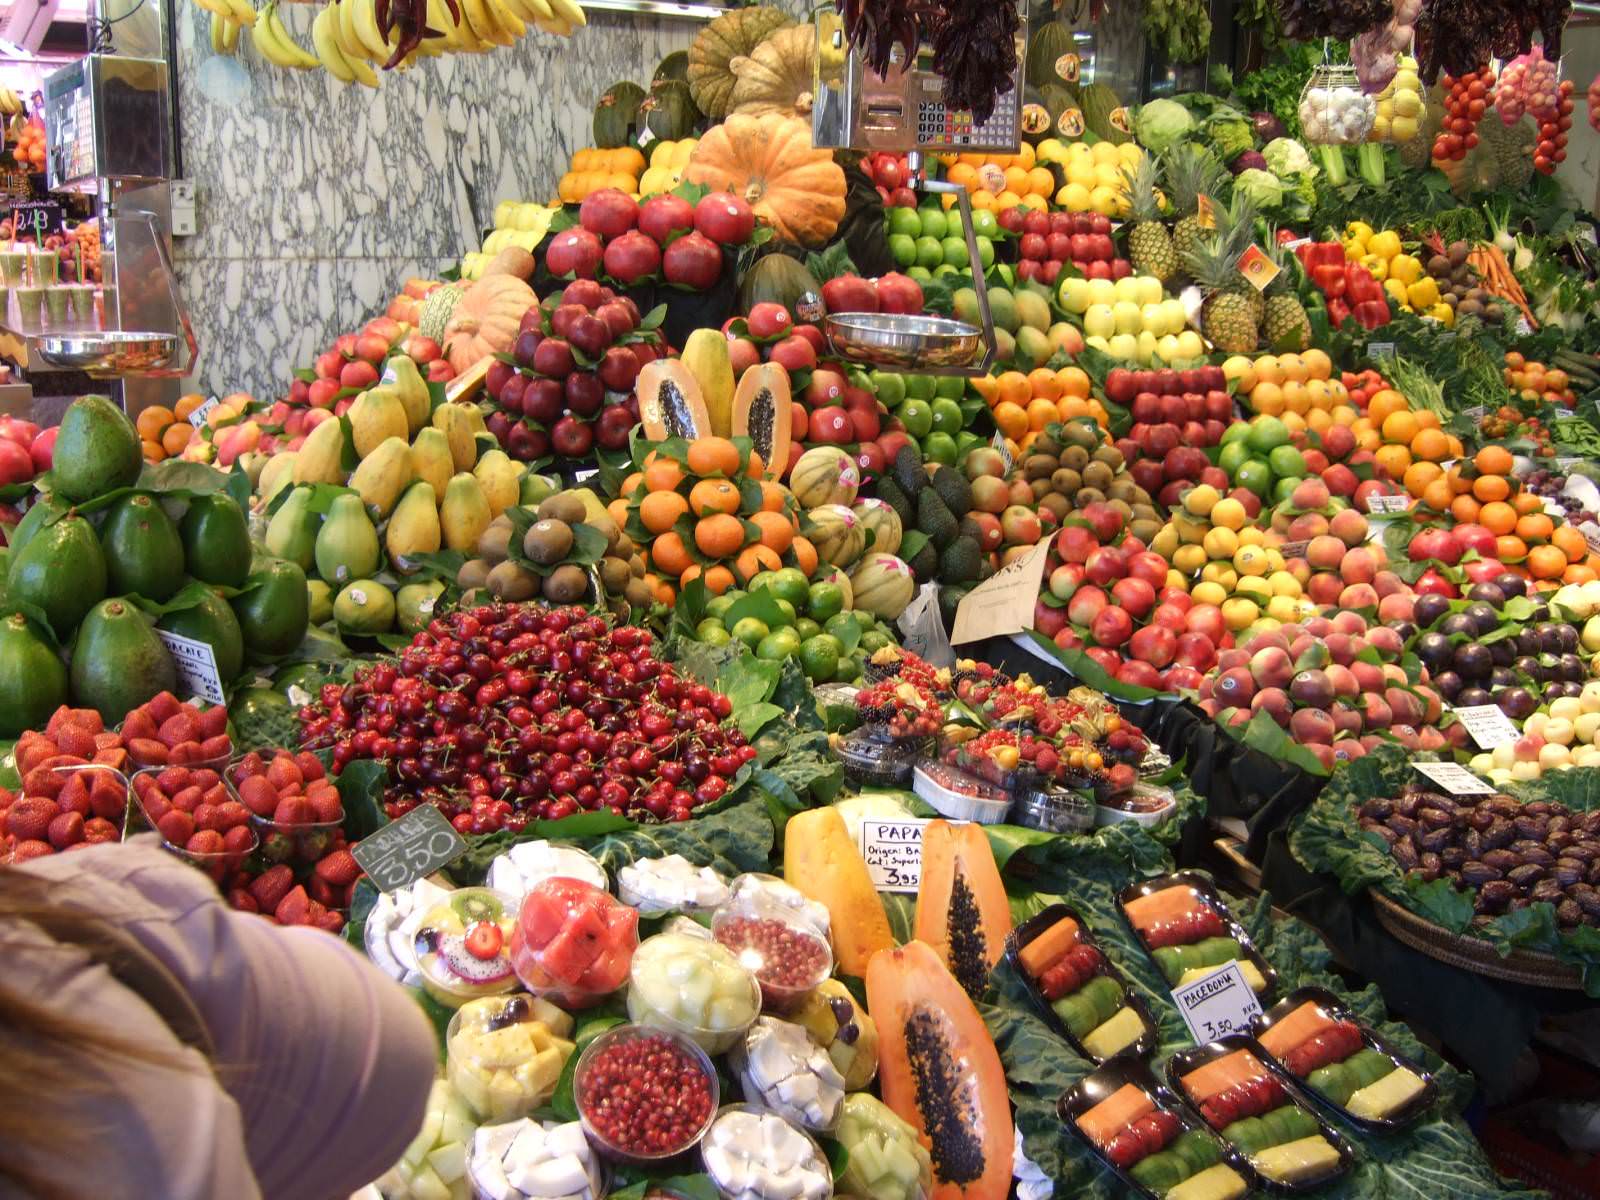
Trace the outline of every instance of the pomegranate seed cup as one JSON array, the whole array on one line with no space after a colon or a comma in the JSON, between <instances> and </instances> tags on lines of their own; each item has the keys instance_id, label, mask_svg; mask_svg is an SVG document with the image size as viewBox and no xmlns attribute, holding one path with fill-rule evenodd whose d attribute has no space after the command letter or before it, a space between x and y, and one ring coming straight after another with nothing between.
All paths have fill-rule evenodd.
<instances>
[{"instance_id":1,"label":"pomegranate seed cup","mask_svg":"<svg viewBox=\"0 0 1600 1200\"><path fill-rule=\"evenodd\" d=\"M721 1090L711 1059L687 1036L640 1025L621 1025L601 1033L581 1052L573 1076L574 1098L585 1133L603 1156L622 1162L646 1167L686 1152L701 1141L717 1112Z\"/></svg>"},{"instance_id":2,"label":"pomegranate seed cup","mask_svg":"<svg viewBox=\"0 0 1600 1200\"><path fill-rule=\"evenodd\" d=\"M755 975L761 989L764 1010L787 1014L796 1010L833 969L833 958L829 939L794 910L751 893L717 910L712 919L712 937L733 952L740 963Z\"/></svg>"}]
</instances>

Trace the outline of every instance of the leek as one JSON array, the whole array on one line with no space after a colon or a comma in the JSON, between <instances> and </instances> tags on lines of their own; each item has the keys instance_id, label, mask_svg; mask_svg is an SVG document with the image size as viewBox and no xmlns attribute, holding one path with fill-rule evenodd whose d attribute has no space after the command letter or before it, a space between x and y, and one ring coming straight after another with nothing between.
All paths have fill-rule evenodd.
<instances>
[{"instance_id":1,"label":"leek","mask_svg":"<svg viewBox=\"0 0 1600 1200\"><path fill-rule=\"evenodd\" d=\"M1329 186L1339 187L1346 183L1348 179L1347 169L1341 146L1321 143L1317 149Z\"/></svg>"},{"instance_id":2,"label":"leek","mask_svg":"<svg viewBox=\"0 0 1600 1200\"><path fill-rule=\"evenodd\" d=\"M1386 169L1383 144L1369 141L1361 144L1356 152L1360 174L1367 184L1374 188L1381 188L1385 185Z\"/></svg>"}]
</instances>

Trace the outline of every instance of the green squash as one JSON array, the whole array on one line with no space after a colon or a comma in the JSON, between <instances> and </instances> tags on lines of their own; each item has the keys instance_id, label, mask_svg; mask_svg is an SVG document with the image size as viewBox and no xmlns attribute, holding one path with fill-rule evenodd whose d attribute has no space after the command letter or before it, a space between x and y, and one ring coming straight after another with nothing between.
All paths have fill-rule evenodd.
<instances>
[{"instance_id":1,"label":"green squash","mask_svg":"<svg viewBox=\"0 0 1600 1200\"><path fill-rule=\"evenodd\" d=\"M678 50L669 54L661 60L652 78L652 85L665 80L687 82L688 72L688 50Z\"/></svg>"},{"instance_id":2,"label":"green squash","mask_svg":"<svg viewBox=\"0 0 1600 1200\"><path fill-rule=\"evenodd\" d=\"M795 311L801 296L810 293L820 296L820 284L806 267L794 258L780 252L773 252L765 255L754 263L742 278L739 290L740 311L747 315L756 303L770 302L781 304L791 312Z\"/></svg>"},{"instance_id":3,"label":"green squash","mask_svg":"<svg viewBox=\"0 0 1600 1200\"><path fill-rule=\"evenodd\" d=\"M671 141L681 140L693 135L699 115L687 84L682 82L668 80L655 83L649 95L643 98L638 106L635 123L640 131L648 130L656 139Z\"/></svg>"},{"instance_id":4,"label":"green squash","mask_svg":"<svg viewBox=\"0 0 1600 1200\"><path fill-rule=\"evenodd\" d=\"M594 145L601 149L615 149L632 143L637 133L635 119L638 106L646 95L644 89L632 81L620 81L611 86L600 98L594 111L592 128Z\"/></svg>"}]
</instances>

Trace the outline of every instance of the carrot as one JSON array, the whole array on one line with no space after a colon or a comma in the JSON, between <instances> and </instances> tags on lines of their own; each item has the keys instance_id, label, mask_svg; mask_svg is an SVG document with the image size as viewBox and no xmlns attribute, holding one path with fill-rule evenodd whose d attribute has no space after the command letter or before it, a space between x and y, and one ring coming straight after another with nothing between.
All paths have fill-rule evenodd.
<instances>
[{"instance_id":1,"label":"carrot","mask_svg":"<svg viewBox=\"0 0 1600 1200\"><path fill-rule=\"evenodd\" d=\"M1494 295L1511 303L1523 314L1532 328L1537 328L1538 323L1527 303L1526 294L1516 279L1507 262L1502 251L1491 243L1480 243L1469 253L1468 261L1477 271L1484 287Z\"/></svg>"}]
</instances>

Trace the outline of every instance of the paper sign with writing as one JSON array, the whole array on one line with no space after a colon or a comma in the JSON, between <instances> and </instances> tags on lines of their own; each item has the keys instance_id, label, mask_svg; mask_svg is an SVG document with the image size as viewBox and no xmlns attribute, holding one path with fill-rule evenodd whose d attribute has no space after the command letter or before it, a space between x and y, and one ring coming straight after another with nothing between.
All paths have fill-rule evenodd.
<instances>
[{"instance_id":1,"label":"paper sign with writing","mask_svg":"<svg viewBox=\"0 0 1600 1200\"><path fill-rule=\"evenodd\" d=\"M954 645L994 636L1005 636L1032 627L1034 610L1050 545L1048 540L1037 545L970 592L960 601L950 639Z\"/></svg>"},{"instance_id":2,"label":"paper sign with writing","mask_svg":"<svg viewBox=\"0 0 1600 1200\"><path fill-rule=\"evenodd\" d=\"M1502 710L1495 704L1454 707L1453 712L1479 747L1486 750L1491 750L1504 743L1515 740L1519 735L1518 730Z\"/></svg>"},{"instance_id":3,"label":"paper sign with writing","mask_svg":"<svg viewBox=\"0 0 1600 1200\"><path fill-rule=\"evenodd\" d=\"M34 238L40 241L53 234L60 234L63 229L63 209L60 203L52 201L18 201L13 204L11 212L16 238Z\"/></svg>"},{"instance_id":4,"label":"paper sign with writing","mask_svg":"<svg viewBox=\"0 0 1600 1200\"><path fill-rule=\"evenodd\" d=\"M1583 534L1590 550L1596 553L1600 553L1600 525L1592 521L1586 521L1579 525L1579 529Z\"/></svg>"},{"instance_id":5,"label":"paper sign with writing","mask_svg":"<svg viewBox=\"0 0 1600 1200\"><path fill-rule=\"evenodd\" d=\"M1277 276L1282 271L1259 246L1250 245L1240 257L1238 270L1258 291L1264 291Z\"/></svg>"},{"instance_id":6,"label":"paper sign with writing","mask_svg":"<svg viewBox=\"0 0 1600 1200\"><path fill-rule=\"evenodd\" d=\"M1013 458L1006 437L998 430L992 437L992 445L1001 454L1005 472L1009 473L1013 466Z\"/></svg>"},{"instance_id":7,"label":"paper sign with writing","mask_svg":"<svg viewBox=\"0 0 1600 1200\"><path fill-rule=\"evenodd\" d=\"M1411 766L1454 795L1484 795L1493 794L1495 789L1459 764L1453 763L1414 762Z\"/></svg>"},{"instance_id":8,"label":"paper sign with writing","mask_svg":"<svg viewBox=\"0 0 1600 1200\"><path fill-rule=\"evenodd\" d=\"M425 803L366 837L352 848L353 857L383 892L395 892L447 865L466 851L466 843L435 806Z\"/></svg>"},{"instance_id":9,"label":"paper sign with writing","mask_svg":"<svg viewBox=\"0 0 1600 1200\"><path fill-rule=\"evenodd\" d=\"M1237 961L1230 961L1215 971L1191 983L1172 990L1171 995L1194 1041L1202 1046L1232 1033L1249 1031L1253 1018L1262 1012L1260 1004Z\"/></svg>"},{"instance_id":10,"label":"paper sign with writing","mask_svg":"<svg viewBox=\"0 0 1600 1200\"><path fill-rule=\"evenodd\" d=\"M863 820L860 833L860 849L876 890L916 893L920 886L923 831L930 820L911 818L898 820L874 819Z\"/></svg>"},{"instance_id":11,"label":"paper sign with writing","mask_svg":"<svg viewBox=\"0 0 1600 1200\"><path fill-rule=\"evenodd\" d=\"M156 634L167 648L176 666L182 694L191 695L212 704L225 704L226 700L216 662L213 648L210 644L162 630L155 630Z\"/></svg>"},{"instance_id":12,"label":"paper sign with writing","mask_svg":"<svg viewBox=\"0 0 1600 1200\"><path fill-rule=\"evenodd\" d=\"M1284 559L1302 558L1306 555L1309 544L1308 540L1284 543L1280 548L1280 552Z\"/></svg>"},{"instance_id":13,"label":"paper sign with writing","mask_svg":"<svg viewBox=\"0 0 1600 1200\"><path fill-rule=\"evenodd\" d=\"M954 664L954 655L938 604L938 585L930 582L922 585L897 621L901 634L902 646L936 667L946 667Z\"/></svg>"},{"instance_id":14,"label":"paper sign with writing","mask_svg":"<svg viewBox=\"0 0 1600 1200\"><path fill-rule=\"evenodd\" d=\"M1462 417L1475 425L1481 423L1487 414L1487 407L1482 405L1474 406L1462 411Z\"/></svg>"},{"instance_id":15,"label":"paper sign with writing","mask_svg":"<svg viewBox=\"0 0 1600 1200\"><path fill-rule=\"evenodd\" d=\"M1296 251L1303 246L1311 244L1312 239L1308 236L1290 240L1284 244L1284 249L1292 253Z\"/></svg>"},{"instance_id":16,"label":"paper sign with writing","mask_svg":"<svg viewBox=\"0 0 1600 1200\"><path fill-rule=\"evenodd\" d=\"M1211 230L1216 228L1215 206L1214 202L1208 195L1200 194L1196 196L1196 224L1203 229Z\"/></svg>"},{"instance_id":17,"label":"paper sign with writing","mask_svg":"<svg viewBox=\"0 0 1600 1200\"><path fill-rule=\"evenodd\" d=\"M1368 498L1368 509L1370 514L1396 514L1408 512L1412 502L1410 496L1400 495L1375 495Z\"/></svg>"},{"instance_id":18,"label":"paper sign with writing","mask_svg":"<svg viewBox=\"0 0 1600 1200\"><path fill-rule=\"evenodd\" d=\"M197 407L188 415L187 419L192 426L197 429L204 427L207 418L210 412L217 407L220 402L218 398L213 396Z\"/></svg>"},{"instance_id":19,"label":"paper sign with writing","mask_svg":"<svg viewBox=\"0 0 1600 1200\"><path fill-rule=\"evenodd\" d=\"M1396 355L1396 347L1394 342L1373 342L1368 344L1368 355L1372 360L1393 359Z\"/></svg>"}]
</instances>

